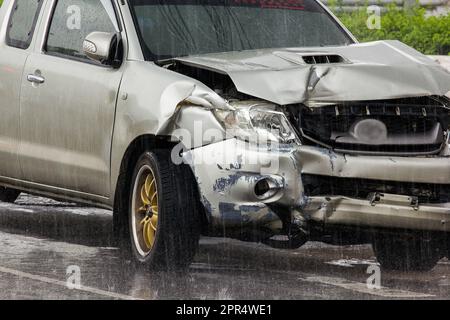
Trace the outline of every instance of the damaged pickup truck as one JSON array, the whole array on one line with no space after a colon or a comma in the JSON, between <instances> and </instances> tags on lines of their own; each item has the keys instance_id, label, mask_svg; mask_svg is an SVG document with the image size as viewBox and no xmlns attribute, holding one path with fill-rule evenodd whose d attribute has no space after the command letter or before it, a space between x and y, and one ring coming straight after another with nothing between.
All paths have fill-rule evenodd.
<instances>
[{"instance_id":1,"label":"damaged pickup truck","mask_svg":"<svg viewBox=\"0 0 450 320\"><path fill-rule=\"evenodd\" d=\"M450 74L434 61L398 41L385 41L360 44L326 7L316 0L101 0L5 0L1 9L0 56L0 168L1 200L13 202L22 191L64 200L85 203L114 210L114 233L123 254L142 266L167 269L186 268L194 257L201 234L225 236L250 241L260 241L273 247L294 249L311 240L337 244L371 243L382 268L402 270L430 270L442 257L449 256L450 208L450 99Z\"/></svg>"}]
</instances>

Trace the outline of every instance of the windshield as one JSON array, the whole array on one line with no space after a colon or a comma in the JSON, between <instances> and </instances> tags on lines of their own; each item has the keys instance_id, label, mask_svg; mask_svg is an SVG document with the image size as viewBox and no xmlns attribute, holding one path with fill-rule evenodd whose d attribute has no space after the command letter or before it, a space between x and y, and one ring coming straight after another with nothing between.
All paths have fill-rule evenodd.
<instances>
[{"instance_id":1,"label":"windshield","mask_svg":"<svg viewBox=\"0 0 450 320\"><path fill-rule=\"evenodd\" d=\"M152 60L157 60L190 55L271 48L303 47L345 45L353 42L333 18L314 0L171 0L167 1L149 0L130 0L135 22L139 30L143 48L147 59Z\"/></svg>"}]
</instances>

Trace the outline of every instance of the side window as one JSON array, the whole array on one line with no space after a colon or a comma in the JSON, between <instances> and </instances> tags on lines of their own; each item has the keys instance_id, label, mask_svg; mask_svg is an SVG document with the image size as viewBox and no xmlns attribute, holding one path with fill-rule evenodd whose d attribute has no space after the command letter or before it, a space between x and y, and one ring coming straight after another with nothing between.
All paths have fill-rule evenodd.
<instances>
[{"instance_id":1,"label":"side window","mask_svg":"<svg viewBox=\"0 0 450 320\"><path fill-rule=\"evenodd\" d=\"M10 17L6 37L6 41L9 46L26 49L30 46L36 24L43 1L44 0L16 0Z\"/></svg>"},{"instance_id":2,"label":"side window","mask_svg":"<svg viewBox=\"0 0 450 320\"><path fill-rule=\"evenodd\" d=\"M46 49L47 53L60 54L81 59L88 59L83 52L83 42L86 36L92 32L96 31L105 32L117 32L118 28L114 9L111 0L58 0L53 15L47 38Z\"/></svg>"}]
</instances>

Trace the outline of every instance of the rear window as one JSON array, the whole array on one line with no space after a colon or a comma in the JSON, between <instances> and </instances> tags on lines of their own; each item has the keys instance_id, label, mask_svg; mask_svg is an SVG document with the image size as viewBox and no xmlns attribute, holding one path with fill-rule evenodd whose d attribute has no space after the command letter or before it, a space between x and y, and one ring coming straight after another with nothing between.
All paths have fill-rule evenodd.
<instances>
[{"instance_id":1,"label":"rear window","mask_svg":"<svg viewBox=\"0 0 450 320\"><path fill-rule=\"evenodd\" d=\"M44 0L15 0L7 31L6 41L8 45L17 48L26 49L30 46L39 14L43 1Z\"/></svg>"}]
</instances>

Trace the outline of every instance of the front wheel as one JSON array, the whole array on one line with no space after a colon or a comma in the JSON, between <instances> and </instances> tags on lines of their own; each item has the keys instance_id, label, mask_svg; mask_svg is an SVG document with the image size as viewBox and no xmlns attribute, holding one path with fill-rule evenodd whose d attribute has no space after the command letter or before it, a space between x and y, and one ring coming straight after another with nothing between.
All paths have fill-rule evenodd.
<instances>
[{"instance_id":1,"label":"front wheel","mask_svg":"<svg viewBox=\"0 0 450 320\"><path fill-rule=\"evenodd\" d=\"M200 226L198 202L196 190L196 184L189 167L185 165L176 165L171 161L170 152L163 150L158 150L153 152L146 152L141 155L136 164L131 181L131 189L129 193L128 210L128 217L130 244L130 249L135 261L140 265L161 270L177 270L184 269L190 265L197 250L200 234Z\"/></svg>"},{"instance_id":2,"label":"front wheel","mask_svg":"<svg viewBox=\"0 0 450 320\"><path fill-rule=\"evenodd\" d=\"M372 245L378 261L383 269L389 270L410 271L428 271L435 267L442 256L442 253L437 243L431 239L418 236L411 236L381 235L381 234L374 237L373 245Z\"/></svg>"}]
</instances>

